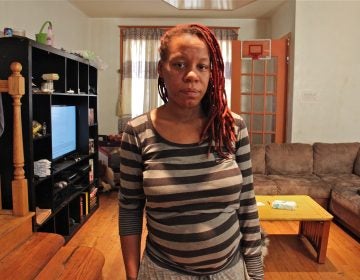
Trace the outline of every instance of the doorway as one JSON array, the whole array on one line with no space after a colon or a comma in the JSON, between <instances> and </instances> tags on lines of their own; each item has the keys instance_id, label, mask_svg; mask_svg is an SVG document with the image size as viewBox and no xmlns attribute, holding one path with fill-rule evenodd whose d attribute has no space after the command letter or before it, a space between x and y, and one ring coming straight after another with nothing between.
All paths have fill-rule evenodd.
<instances>
[{"instance_id":1,"label":"doorway","mask_svg":"<svg viewBox=\"0 0 360 280\"><path fill-rule=\"evenodd\" d=\"M250 143L257 144L280 143L284 143L286 139L286 101L287 61L288 37L283 39L273 40L233 41L232 48L232 80L231 107L232 111L241 115L244 119L248 128Z\"/></svg>"}]
</instances>

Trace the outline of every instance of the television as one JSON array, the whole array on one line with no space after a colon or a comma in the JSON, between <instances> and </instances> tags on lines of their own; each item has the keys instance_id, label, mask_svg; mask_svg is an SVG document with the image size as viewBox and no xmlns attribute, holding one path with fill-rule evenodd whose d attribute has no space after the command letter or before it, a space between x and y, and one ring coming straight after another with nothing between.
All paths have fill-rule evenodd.
<instances>
[{"instance_id":1,"label":"television","mask_svg":"<svg viewBox=\"0 0 360 280\"><path fill-rule=\"evenodd\" d=\"M76 133L77 129L76 122L76 106L51 105L51 136L52 156L52 160L56 160L64 157L72 153L76 152L77 146L77 137Z\"/></svg>"}]
</instances>

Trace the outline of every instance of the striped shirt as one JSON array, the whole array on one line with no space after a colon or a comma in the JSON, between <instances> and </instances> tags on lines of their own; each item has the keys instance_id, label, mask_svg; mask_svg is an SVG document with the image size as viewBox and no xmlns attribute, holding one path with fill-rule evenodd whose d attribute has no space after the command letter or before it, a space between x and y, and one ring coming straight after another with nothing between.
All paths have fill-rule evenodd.
<instances>
[{"instance_id":1,"label":"striped shirt","mask_svg":"<svg viewBox=\"0 0 360 280\"><path fill-rule=\"evenodd\" d=\"M150 258L161 266L188 274L197 275L213 274L233 264L234 260L241 254L245 261L249 275L254 279L263 279L263 271L261 259L261 245L260 228L253 184L248 135L244 120L234 113L236 138L234 145L236 152L228 159L223 159L215 153L208 154L208 143L197 144L179 144L170 142L160 136L154 128L148 112L130 121L123 134L121 146L119 206L119 225L120 235L140 235L142 231L143 211L145 207L148 234L146 244L146 250Z\"/></svg>"}]
</instances>

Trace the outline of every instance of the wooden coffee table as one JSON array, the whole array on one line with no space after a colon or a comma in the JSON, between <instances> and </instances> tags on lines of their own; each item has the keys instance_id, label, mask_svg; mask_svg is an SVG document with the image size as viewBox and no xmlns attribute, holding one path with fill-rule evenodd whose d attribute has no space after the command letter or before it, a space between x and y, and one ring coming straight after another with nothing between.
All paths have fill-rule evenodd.
<instances>
[{"instance_id":1,"label":"wooden coffee table","mask_svg":"<svg viewBox=\"0 0 360 280\"><path fill-rule=\"evenodd\" d=\"M283 195L265 196L257 195L256 199L258 203L258 208L260 221L299 221L299 230L298 234L307 238L317 253L317 263L325 263L330 226L333 216L329 213L310 197L306 195ZM273 209L270 204L275 200L296 201L297 207L293 210Z\"/></svg>"}]
</instances>

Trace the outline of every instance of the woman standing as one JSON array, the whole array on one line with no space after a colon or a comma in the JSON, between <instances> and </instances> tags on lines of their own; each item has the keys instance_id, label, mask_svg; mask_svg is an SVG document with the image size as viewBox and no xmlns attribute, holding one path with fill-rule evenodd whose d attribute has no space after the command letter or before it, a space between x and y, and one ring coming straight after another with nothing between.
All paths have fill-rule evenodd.
<instances>
[{"instance_id":1,"label":"woman standing","mask_svg":"<svg viewBox=\"0 0 360 280\"><path fill-rule=\"evenodd\" d=\"M261 258L261 245L260 228L254 192L250 155L250 148L247 129L243 119L228 109L224 84L224 66L218 42L209 28L198 24L187 24L177 26L167 31L161 39L158 83L159 93L164 102L162 106L131 120L123 133L121 148L119 206L119 226L122 251L128 280L139 279L177 279L181 280L210 279L224 279L228 280L245 279L247 274L253 279L263 279L264 273ZM145 209L148 235L144 254L140 261L140 247L144 207Z\"/></svg>"}]
</instances>

